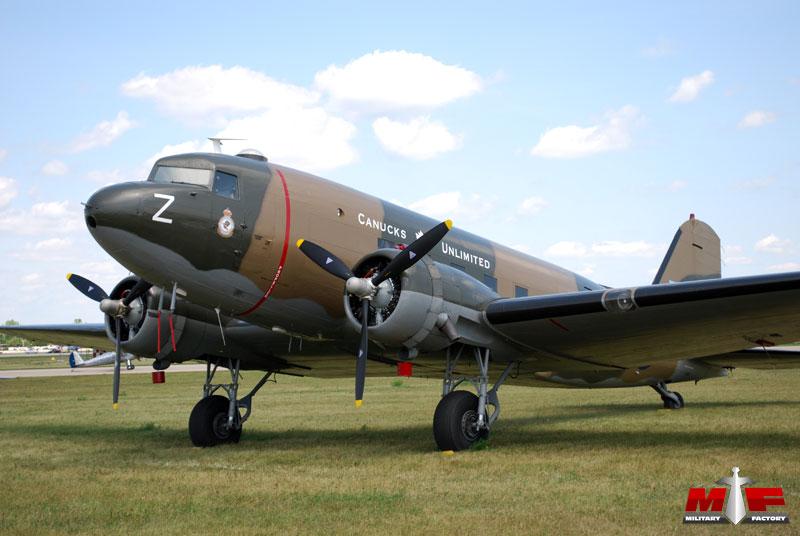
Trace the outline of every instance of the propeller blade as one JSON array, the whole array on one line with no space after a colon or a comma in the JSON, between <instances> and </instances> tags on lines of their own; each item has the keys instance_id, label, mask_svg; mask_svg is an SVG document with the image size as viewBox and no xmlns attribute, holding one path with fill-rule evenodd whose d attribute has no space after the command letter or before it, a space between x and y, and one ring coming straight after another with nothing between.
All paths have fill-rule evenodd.
<instances>
[{"instance_id":1,"label":"propeller blade","mask_svg":"<svg viewBox=\"0 0 800 536\"><path fill-rule=\"evenodd\" d=\"M152 284L141 278L140 278L128 294L122 301L125 306L129 306L131 302L147 292L152 286Z\"/></svg>"},{"instance_id":2,"label":"propeller blade","mask_svg":"<svg viewBox=\"0 0 800 536\"><path fill-rule=\"evenodd\" d=\"M360 343L357 356L356 370L355 397L355 408L362 407L365 382L366 366L368 351L368 332L369 310L369 299L362 299L362 322Z\"/></svg>"},{"instance_id":3,"label":"propeller blade","mask_svg":"<svg viewBox=\"0 0 800 536\"><path fill-rule=\"evenodd\" d=\"M116 337L115 346L116 348L114 365L113 386L113 401L112 406L114 410L118 410L118 405L120 381L121 353L121 319L118 315L115 319Z\"/></svg>"},{"instance_id":4,"label":"propeller blade","mask_svg":"<svg viewBox=\"0 0 800 536\"><path fill-rule=\"evenodd\" d=\"M89 298L97 302L101 301L108 298L107 293L99 286L80 275L69 273L67 275L67 279L76 289Z\"/></svg>"},{"instance_id":5,"label":"propeller blade","mask_svg":"<svg viewBox=\"0 0 800 536\"><path fill-rule=\"evenodd\" d=\"M302 252L315 263L329 273L345 281L354 275L348 266L340 259L320 246L304 239L299 239L296 244L299 249Z\"/></svg>"},{"instance_id":6,"label":"propeller blade","mask_svg":"<svg viewBox=\"0 0 800 536\"><path fill-rule=\"evenodd\" d=\"M372 279L372 283L376 286L385 280L401 273L411 267L434 248L442 239L452 227L452 220L446 220L431 229L403 250L391 260L383 270Z\"/></svg>"}]
</instances>

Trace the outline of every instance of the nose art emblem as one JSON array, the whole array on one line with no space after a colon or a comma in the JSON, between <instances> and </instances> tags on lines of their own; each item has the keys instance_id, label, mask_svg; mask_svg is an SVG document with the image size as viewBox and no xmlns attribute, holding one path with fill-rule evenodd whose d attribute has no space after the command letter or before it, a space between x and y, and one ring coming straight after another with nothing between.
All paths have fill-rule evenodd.
<instances>
[{"instance_id":1,"label":"nose art emblem","mask_svg":"<svg viewBox=\"0 0 800 536\"><path fill-rule=\"evenodd\" d=\"M217 233L220 237L225 238L229 238L233 236L235 228L235 223L232 217L232 212L227 207L223 212L223 216L219 220L217 226Z\"/></svg>"}]
</instances>

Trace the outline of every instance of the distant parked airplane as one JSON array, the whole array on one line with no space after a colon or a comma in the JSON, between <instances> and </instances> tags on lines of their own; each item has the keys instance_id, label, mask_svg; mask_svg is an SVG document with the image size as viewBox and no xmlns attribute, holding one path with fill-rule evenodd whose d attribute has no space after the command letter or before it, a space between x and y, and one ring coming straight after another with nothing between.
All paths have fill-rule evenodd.
<instances>
[{"instance_id":1,"label":"distant parked airplane","mask_svg":"<svg viewBox=\"0 0 800 536\"><path fill-rule=\"evenodd\" d=\"M90 367L114 364L116 359L116 352L107 352L88 360L82 359L78 351L74 350L70 352L69 361L70 368ZM133 360L138 358L130 353L123 353L121 357L121 361L125 361L127 370L131 370L135 368Z\"/></svg>"}]
</instances>

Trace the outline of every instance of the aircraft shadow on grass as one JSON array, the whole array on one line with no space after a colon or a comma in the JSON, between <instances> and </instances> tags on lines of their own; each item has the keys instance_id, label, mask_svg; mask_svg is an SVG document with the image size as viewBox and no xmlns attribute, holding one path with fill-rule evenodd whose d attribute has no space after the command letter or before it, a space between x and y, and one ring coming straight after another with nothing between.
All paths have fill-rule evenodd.
<instances>
[{"instance_id":1,"label":"aircraft shadow on grass","mask_svg":"<svg viewBox=\"0 0 800 536\"><path fill-rule=\"evenodd\" d=\"M552 429L552 424L577 421L591 421L601 418L612 418L617 415L652 415L653 405L649 404L605 404L570 406L571 413L518 418L501 419L497 432L489 441L490 446L498 448L508 447L600 449L624 445L629 448L659 448L691 444L696 449L719 447L741 448L770 446L775 447L793 447L800 442L800 433L776 431L748 431L746 422L727 432L703 429L693 422L686 426L672 419L668 424L662 420L638 421L636 430L574 430ZM370 456L384 456L410 452L424 453L434 451L429 425L425 425L383 429L368 427L346 430L299 428L281 431L248 430L243 436L241 444L233 448L243 452L262 449L293 450L309 447L354 448L370 452ZM190 443L185 430L148 425L137 427L105 426L76 426L72 424L29 424L17 427L0 427L3 434L71 438L78 441L124 444L126 449L189 448ZM742 402L701 402L693 404L693 408L771 407L775 408L800 406L800 401L771 401Z\"/></svg>"}]
</instances>

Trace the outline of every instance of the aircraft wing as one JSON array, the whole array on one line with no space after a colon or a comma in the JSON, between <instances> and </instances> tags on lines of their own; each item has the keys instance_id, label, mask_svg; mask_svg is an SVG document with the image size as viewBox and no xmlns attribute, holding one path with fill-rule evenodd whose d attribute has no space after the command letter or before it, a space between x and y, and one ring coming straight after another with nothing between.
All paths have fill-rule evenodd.
<instances>
[{"instance_id":1,"label":"aircraft wing","mask_svg":"<svg viewBox=\"0 0 800 536\"><path fill-rule=\"evenodd\" d=\"M723 357L732 363L733 353L752 347L791 343L800 340L800 272L652 285L640 287L568 293L498 300L489 304L484 313L487 322L499 333L533 350L579 361L626 368L661 360L686 359L710 356Z\"/></svg>"},{"instance_id":2,"label":"aircraft wing","mask_svg":"<svg viewBox=\"0 0 800 536\"><path fill-rule=\"evenodd\" d=\"M729 353L701 358L704 363L725 367L737 367L759 369L773 369L800 368L800 346L778 346L774 347L754 348Z\"/></svg>"},{"instance_id":3,"label":"aircraft wing","mask_svg":"<svg viewBox=\"0 0 800 536\"><path fill-rule=\"evenodd\" d=\"M16 326L0 326L0 332L15 336L19 336L32 341L48 344L73 345L110 351L114 350L115 344L107 337L104 324L98 323L96 324L63 324Z\"/></svg>"}]
</instances>

